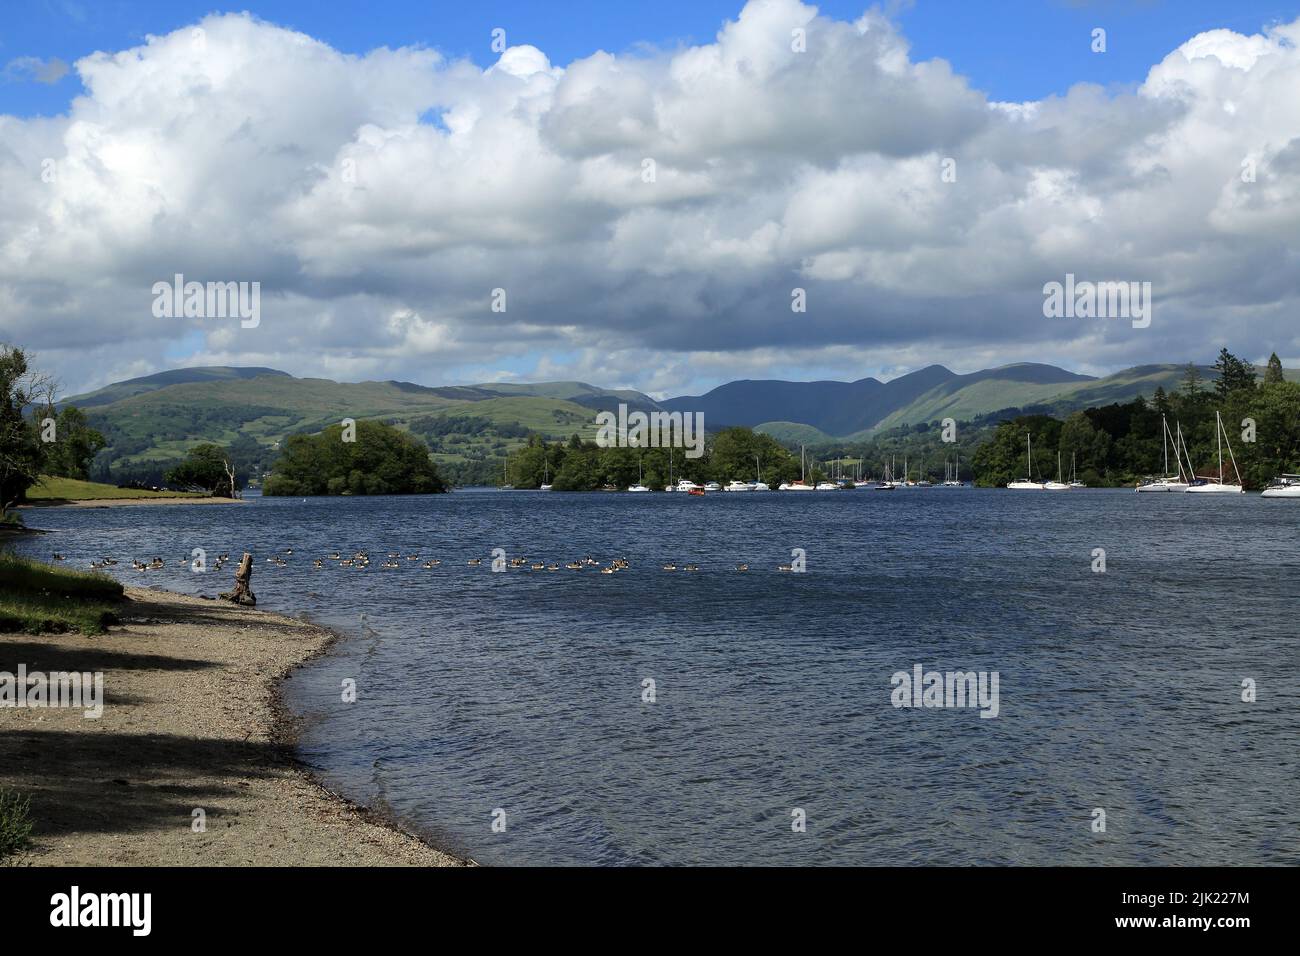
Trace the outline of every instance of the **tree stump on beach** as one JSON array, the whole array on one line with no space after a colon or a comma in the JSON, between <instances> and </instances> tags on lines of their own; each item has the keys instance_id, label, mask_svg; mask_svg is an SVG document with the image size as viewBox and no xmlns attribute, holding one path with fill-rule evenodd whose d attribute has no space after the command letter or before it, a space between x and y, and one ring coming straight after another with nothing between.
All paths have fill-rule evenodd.
<instances>
[{"instance_id":1,"label":"tree stump on beach","mask_svg":"<svg viewBox=\"0 0 1300 956\"><path fill-rule=\"evenodd\" d=\"M244 552L236 572L236 583L233 591L221 593L219 597L240 605L249 606L255 606L256 600L250 586L252 570L252 554Z\"/></svg>"}]
</instances>

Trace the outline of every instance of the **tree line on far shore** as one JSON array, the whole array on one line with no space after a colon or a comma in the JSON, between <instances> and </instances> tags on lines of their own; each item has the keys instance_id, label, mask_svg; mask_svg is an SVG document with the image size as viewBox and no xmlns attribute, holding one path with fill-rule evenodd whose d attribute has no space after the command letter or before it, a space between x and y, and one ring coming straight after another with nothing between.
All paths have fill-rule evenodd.
<instances>
[{"instance_id":1,"label":"tree line on far shore","mask_svg":"<svg viewBox=\"0 0 1300 956\"><path fill-rule=\"evenodd\" d=\"M548 442L534 433L525 445L509 454L504 475L515 488L537 488L545 482L558 491L587 491L608 488L625 489L638 481L656 491L683 478L700 483L713 480L725 483L732 480L755 481L759 476L774 488L779 483L800 478L800 459L769 436L741 426L714 432L699 457L687 458L682 448L646 447L605 447L574 434L567 442ZM811 481L822 477L820 470L809 467L808 474Z\"/></svg>"},{"instance_id":2,"label":"tree line on far shore","mask_svg":"<svg viewBox=\"0 0 1300 956\"><path fill-rule=\"evenodd\" d=\"M1217 476L1216 411L1221 415L1245 488L1261 488L1279 474L1300 472L1300 383L1286 381L1279 357L1272 355L1261 378L1251 364L1234 357L1225 347L1214 366L1218 374L1212 385L1207 385L1196 366L1189 364L1179 387L1172 395L1157 387L1152 397L1078 411L1061 420L1045 415L1021 416L999 424L992 437L977 449L973 461L977 484L997 487L1027 475L1026 435L1033 441L1035 481L1056 477L1058 453L1067 479L1073 456L1079 478L1090 486L1130 486L1145 476L1162 474L1165 466L1162 415L1172 432L1180 429L1198 476ZM1235 479L1226 447L1223 454L1226 479ZM1173 447L1168 448L1170 472L1178 472Z\"/></svg>"},{"instance_id":3,"label":"tree line on far shore","mask_svg":"<svg viewBox=\"0 0 1300 956\"><path fill-rule=\"evenodd\" d=\"M1224 348L1215 364L1216 378L1208 385L1194 364L1189 364L1181 384L1171 395L1157 387L1152 397L1074 412L1062 420L1048 415L1023 415L999 421L1006 412L958 427L959 443L950 443L934 424L884 434L865 442L809 450L806 462L774 438L741 426L710 433L699 457L687 458L682 448L604 447L575 435L567 441L548 441L536 432L503 459L485 460L453 478L507 482L518 488L536 488L546 482L556 490L624 489L638 481L656 491L684 477L695 482L762 479L772 487L801 477L816 483L833 470L847 476L877 477L891 464L897 478L906 459L910 476L940 477L942 462L960 461L962 478L972 475L978 485L997 486L1026 475L1025 438L1033 438L1035 479L1055 477L1058 453L1064 478L1072 467L1089 486L1123 486L1164 470L1161 417L1182 431L1198 474L1209 475L1217 468L1215 412L1221 413L1246 487L1259 488L1280 472L1300 473L1300 383L1286 381L1276 354L1262 374ZM287 438L263 485L265 495L354 495L435 493L450 487L419 435L378 421L366 420ZM105 439L75 406L57 408L51 379L31 369L22 349L0 345L0 507L7 511L42 474L84 479ZM170 488L234 494L246 483L250 452L275 454L242 435L228 446L207 442L194 446L164 474ZM431 440L454 424L424 422ZM813 463L818 453L835 457L840 464ZM41 440L52 424L56 440Z\"/></svg>"}]
</instances>

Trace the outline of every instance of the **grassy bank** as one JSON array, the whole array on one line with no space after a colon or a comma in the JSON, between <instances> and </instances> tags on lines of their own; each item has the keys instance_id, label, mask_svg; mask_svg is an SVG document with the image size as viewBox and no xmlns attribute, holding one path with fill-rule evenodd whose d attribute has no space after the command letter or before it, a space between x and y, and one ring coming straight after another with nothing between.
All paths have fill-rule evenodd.
<instances>
[{"instance_id":1,"label":"grassy bank","mask_svg":"<svg viewBox=\"0 0 1300 956\"><path fill-rule=\"evenodd\" d=\"M54 567L43 563L0 552L0 621L0 631L37 633L74 631L85 634L103 633L107 625L116 622L115 609L123 594L123 585L106 576Z\"/></svg>"},{"instance_id":2,"label":"grassy bank","mask_svg":"<svg viewBox=\"0 0 1300 956\"><path fill-rule=\"evenodd\" d=\"M0 787L0 858L17 852L27 846L32 830L32 825L29 814L30 808L30 801L11 790Z\"/></svg>"},{"instance_id":3,"label":"grassy bank","mask_svg":"<svg viewBox=\"0 0 1300 956\"><path fill-rule=\"evenodd\" d=\"M52 476L42 476L39 482L27 490L27 500L34 504L48 504L74 501L175 498L202 498L207 496L198 492L152 491L147 489L119 488L114 485Z\"/></svg>"}]
</instances>

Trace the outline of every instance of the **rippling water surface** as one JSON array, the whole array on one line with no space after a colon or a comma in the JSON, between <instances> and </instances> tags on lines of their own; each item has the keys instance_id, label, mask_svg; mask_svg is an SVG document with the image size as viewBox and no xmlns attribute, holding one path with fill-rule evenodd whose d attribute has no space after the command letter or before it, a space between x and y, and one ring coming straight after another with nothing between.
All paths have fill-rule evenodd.
<instances>
[{"instance_id":1,"label":"rippling water surface","mask_svg":"<svg viewBox=\"0 0 1300 956\"><path fill-rule=\"evenodd\" d=\"M487 491L412 498L253 499L246 505L29 510L28 523L57 532L18 545L38 557L59 550L77 567L105 554L124 561L114 571L126 581L212 595L230 585L233 563L215 580L176 563L193 548L257 555L253 585L263 608L307 615L352 637L289 681L290 704L310 720L301 751L329 784L359 800L383 802L412 827L485 863L1239 864L1300 862L1300 633L1300 506L1283 500L1093 491L1046 494L940 488L795 495L577 495ZM1000 716L982 720L975 709L894 709L891 675L919 663L928 669L1000 672ZM629 571L490 572L490 551L549 561L629 559ZM370 569L311 568L312 557L369 549ZM806 574L778 573L796 547L807 551ZM129 559L166 558L166 571L134 574ZM358 702L341 703L343 679L357 680ZM667 561L698 563L699 573L661 571ZM1107 573L1092 573L1093 548L1105 548ZM1241 701L1243 678L1257 681L1258 701ZM1106 833L1092 832L1094 807L1106 810ZM400 569L379 568L387 551L402 552ZM807 833L792 832L793 809L806 812ZM505 809L506 832L490 829L495 809ZM655 681L655 703L642 702L643 680ZM264 558L294 548L282 569Z\"/></svg>"}]
</instances>

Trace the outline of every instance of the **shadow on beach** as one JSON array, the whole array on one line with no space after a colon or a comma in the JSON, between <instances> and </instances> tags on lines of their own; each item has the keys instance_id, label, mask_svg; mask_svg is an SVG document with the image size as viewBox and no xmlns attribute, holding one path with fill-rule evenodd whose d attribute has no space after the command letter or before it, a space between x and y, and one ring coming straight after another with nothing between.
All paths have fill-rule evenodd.
<instances>
[{"instance_id":1,"label":"shadow on beach","mask_svg":"<svg viewBox=\"0 0 1300 956\"><path fill-rule=\"evenodd\" d=\"M218 666L215 661L113 650L108 647L64 647L34 639L27 641L5 640L0 646L0 670L15 673L20 662L29 671L68 671L85 672L125 670L150 670L165 671L198 670ZM104 642L111 642L110 636Z\"/></svg>"},{"instance_id":2,"label":"shadow on beach","mask_svg":"<svg viewBox=\"0 0 1300 956\"><path fill-rule=\"evenodd\" d=\"M222 800L240 792L241 782L282 772L288 761L282 749L271 743L213 740L165 734L125 734L109 732L9 730L0 735L0 779L30 797L37 836L59 837L77 833L124 833L165 829L171 821L178 829L189 829L193 809L203 807L210 820L220 820Z\"/></svg>"}]
</instances>

